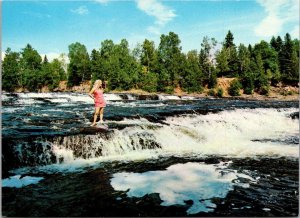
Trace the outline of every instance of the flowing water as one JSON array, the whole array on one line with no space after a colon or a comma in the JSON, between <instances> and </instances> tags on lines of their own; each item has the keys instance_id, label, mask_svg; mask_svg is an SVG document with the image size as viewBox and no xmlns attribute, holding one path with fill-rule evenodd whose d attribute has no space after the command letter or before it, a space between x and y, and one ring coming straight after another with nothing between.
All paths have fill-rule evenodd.
<instances>
[{"instance_id":1,"label":"flowing water","mask_svg":"<svg viewBox=\"0 0 300 218\"><path fill-rule=\"evenodd\" d=\"M299 126L298 101L261 101L234 99L209 99L161 95L105 94L108 105L105 109L104 119L108 129L89 128L93 114L93 101L86 94L70 93L4 93L2 97L2 169L3 215L10 216L204 216L296 216L298 212L298 186Z\"/></svg>"}]
</instances>

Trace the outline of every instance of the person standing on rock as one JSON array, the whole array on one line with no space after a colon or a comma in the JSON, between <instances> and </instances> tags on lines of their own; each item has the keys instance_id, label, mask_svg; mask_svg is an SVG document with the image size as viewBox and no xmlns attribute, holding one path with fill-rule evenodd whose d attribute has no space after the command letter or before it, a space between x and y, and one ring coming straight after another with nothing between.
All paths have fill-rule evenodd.
<instances>
[{"instance_id":1,"label":"person standing on rock","mask_svg":"<svg viewBox=\"0 0 300 218\"><path fill-rule=\"evenodd\" d=\"M93 124L92 122L91 126L96 126L96 123L98 115L100 114L100 123L103 124L103 115L106 104L104 97L104 90L106 87L106 82L102 83L102 81L100 80L96 80L93 87L89 93L89 96L94 99L95 105L95 110Z\"/></svg>"}]
</instances>

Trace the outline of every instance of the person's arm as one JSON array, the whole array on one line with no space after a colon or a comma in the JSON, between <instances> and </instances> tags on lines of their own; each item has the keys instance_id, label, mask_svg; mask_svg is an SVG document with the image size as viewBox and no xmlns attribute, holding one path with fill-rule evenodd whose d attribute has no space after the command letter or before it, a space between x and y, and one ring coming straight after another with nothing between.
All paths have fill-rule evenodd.
<instances>
[{"instance_id":1,"label":"person's arm","mask_svg":"<svg viewBox=\"0 0 300 218\"><path fill-rule=\"evenodd\" d=\"M92 89L89 93L88 95L93 99L95 99L93 95L93 94L95 90L93 87Z\"/></svg>"}]
</instances>

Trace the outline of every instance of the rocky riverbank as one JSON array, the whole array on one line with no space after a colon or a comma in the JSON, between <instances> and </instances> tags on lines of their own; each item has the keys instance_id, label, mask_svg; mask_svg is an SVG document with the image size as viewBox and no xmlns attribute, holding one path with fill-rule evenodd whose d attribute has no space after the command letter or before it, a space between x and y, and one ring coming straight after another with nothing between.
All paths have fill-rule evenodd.
<instances>
[{"instance_id":1,"label":"rocky riverbank","mask_svg":"<svg viewBox=\"0 0 300 218\"><path fill-rule=\"evenodd\" d=\"M158 92L153 93L147 92L143 90L137 89L133 89L125 91L117 90L111 91L108 93L121 94L130 94L134 95L143 96L140 98L152 99L156 99L158 95L174 95L180 97L194 97L198 98L217 97L213 93L217 93L217 89L223 89L223 98L243 99L254 100L281 100L285 101L298 100L299 98L299 87L297 86L283 85L285 84L280 83L276 86L271 86L270 91L268 95L261 95L255 91L253 94L249 95L243 93L243 90L240 91L240 96L230 96L227 91L230 85L230 82L235 78L218 78L216 88L212 91L205 86L201 93L189 93L185 92L179 87L175 88L173 94L160 93ZM53 90L53 92L67 92L88 93L92 87L91 81L87 81L77 86L67 87L67 81L61 81L58 87ZM47 86L42 88L37 92L46 93L51 92ZM29 92L28 90L21 88L15 90L15 92Z\"/></svg>"}]
</instances>

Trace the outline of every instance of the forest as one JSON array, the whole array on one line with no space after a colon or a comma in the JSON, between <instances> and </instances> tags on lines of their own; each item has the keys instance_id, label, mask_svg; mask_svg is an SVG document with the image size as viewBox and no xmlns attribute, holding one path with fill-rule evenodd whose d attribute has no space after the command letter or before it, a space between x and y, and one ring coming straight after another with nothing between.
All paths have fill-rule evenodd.
<instances>
[{"instance_id":1,"label":"forest","mask_svg":"<svg viewBox=\"0 0 300 218\"><path fill-rule=\"evenodd\" d=\"M108 81L108 90L122 90L139 89L151 92L173 93L176 86L189 93L202 93L204 86L210 89L217 88L217 77L235 77L228 91L231 96L239 95L239 90L243 88L243 93L248 94L255 92L264 95L268 94L271 86L275 86L279 83L288 84L297 84L299 80L299 39L292 39L288 32L284 37L274 35L269 42L263 40L253 45L235 44L233 33L229 30L223 42L217 42L214 38L204 37L198 48L184 53L181 46L181 41L178 35L173 32L161 35L158 47L153 41L146 39L130 50L127 39L122 39L118 45L110 39L102 41L99 49L94 49L89 53L85 45L78 42L73 43L68 46L68 62L63 54L58 58L49 62L47 56L42 57L29 43L20 52L12 51L9 47L5 52L5 56L2 62L2 89L11 93L21 87L31 91L37 91L46 85L51 90L56 88L61 81L67 80L67 86L72 87L86 81L99 79ZM221 96L223 90L217 89Z\"/></svg>"}]
</instances>

